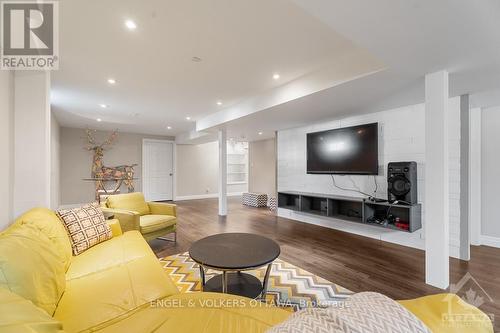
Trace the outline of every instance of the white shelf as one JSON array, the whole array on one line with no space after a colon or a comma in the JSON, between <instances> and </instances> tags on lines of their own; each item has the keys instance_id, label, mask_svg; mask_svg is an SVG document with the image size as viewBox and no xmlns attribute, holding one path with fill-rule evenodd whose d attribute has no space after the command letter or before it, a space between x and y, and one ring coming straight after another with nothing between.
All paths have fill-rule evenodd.
<instances>
[{"instance_id":1,"label":"white shelf","mask_svg":"<svg viewBox=\"0 0 500 333\"><path fill-rule=\"evenodd\" d=\"M226 183L229 185L239 185L246 186L248 183L248 144L243 142L239 143L228 143L228 152L227 169L226 173L227 177Z\"/></svg>"}]
</instances>

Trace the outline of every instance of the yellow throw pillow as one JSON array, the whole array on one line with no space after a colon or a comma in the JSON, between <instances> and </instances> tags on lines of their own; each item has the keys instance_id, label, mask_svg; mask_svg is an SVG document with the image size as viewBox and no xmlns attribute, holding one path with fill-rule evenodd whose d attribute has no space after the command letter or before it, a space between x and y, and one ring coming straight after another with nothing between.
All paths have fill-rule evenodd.
<instances>
[{"instance_id":1,"label":"yellow throw pillow","mask_svg":"<svg viewBox=\"0 0 500 333\"><path fill-rule=\"evenodd\" d=\"M64 264L60 259L60 255L56 253L50 239L41 231L33 225L21 225L15 227L7 233L0 236L0 287L4 288L16 294L29 300L52 316L59 301L64 291L66 283L65 278L65 269Z\"/></svg>"},{"instance_id":2,"label":"yellow throw pillow","mask_svg":"<svg viewBox=\"0 0 500 333\"><path fill-rule=\"evenodd\" d=\"M98 203L94 202L77 208L58 210L57 213L65 226L71 241L74 255L78 255L93 246L112 238L112 230L106 222L101 208Z\"/></svg>"}]
</instances>

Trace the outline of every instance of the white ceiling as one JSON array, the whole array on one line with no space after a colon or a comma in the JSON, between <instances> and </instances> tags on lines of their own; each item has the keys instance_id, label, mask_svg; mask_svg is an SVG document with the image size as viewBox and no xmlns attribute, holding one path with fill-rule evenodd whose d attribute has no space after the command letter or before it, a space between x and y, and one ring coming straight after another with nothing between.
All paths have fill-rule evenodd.
<instances>
[{"instance_id":1,"label":"white ceiling","mask_svg":"<svg viewBox=\"0 0 500 333\"><path fill-rule=\"evenodd\" d=\"M351 0L347 3L342 0L292 0L339 33L365 49L385 64L388 69L284 104L226 123L222 123L217 127L226 127L231 136L244 136L252 140L273 136L273 131L348 115L378 111L424 101L424 74L443 69L450 71L450 95L454 96L470 92L472 105L478 107L500 104L500 2L495 0L479 0L475 1L459 0L379 0L375 1ZM256 127L265 132L260 136L256 134Z\"/></svg>"},{"instance_id":2,"label":"white ceiling","mask_svg":"<svg viewBox=\"0 0 500 333\"><path fill-rule=\"evenodd\" d=\"M351 42L334 32L326 25L290 1L284 0L224 0L202 1L192 0L172 1L151 0L147 1L127 0L64 0L60 6L60 69L52 73L52 105L62 126L110 129L117 127L123 131L171 135L175 135L194 129L196 120L221 110L238 104L245 100L317 71L341 56L361 54ZM126 19L133 19L139 28L130 32L123 26ZM111 86L105 81L110 77L116 79L118 84ZM377 62L367 54L363 57L370 63ZM272 73L280 73L280 80L273 80ZM202 62L192 62L193 56L202 58ZM107 109L100 108L99 104L110 105ZM216 104L220 99L222 106ZM188 115L192 121L185 120ZM99 124L97 118L103 119Z\"/></svg>"},{"instance_id":3,"label":"white ceiling","mask_svg":"<svg viewBox=\"0 0 500 333\"><path fill-rule=\"evenodd\" d=\"M209 130L225 127L231 137L254 140L272 136L274 131L324 119L423 102L423 77L427 73L443 69L450 71L450 96L471 92L475 107L495 103L500 87L500 2L493 0L379 0L375 1L357 0L270 0L163 1L107 0L104 5L99 0L65 1L61 5L61 69L53 74L53 104L62 125L82 127L87 125L98 128L171 135L194 130L195 124L184 119L188 114L200 124L217 118L220 122L210 122ZM361 64L371 63L363 69L368 75L351 75L359 78L323 87L294 100L277 99L275 104L257 103L265 97L269 101L288 85L316 73L349 52L365 60L351 64L359 70ZM123 28L124 18L132 18L138 22L138 31L130 32ZM233 117L243 106L253 105L254 109L240 117ZM111 75L119 81L115 87L109 87L105 81ZM112 105L104 112L98 108L99 102ZM276 70L282 78L275 82L271 77ZM198 63L190 61L194 55L204 60ZM221 108L214 103L220 99L225 103ZM102 123L94 122L97 117L104 119ZM175 127L170 131L164 130L167 125ZM378 71L383 64L386 70Z\"/></svg>"}]
</instances>

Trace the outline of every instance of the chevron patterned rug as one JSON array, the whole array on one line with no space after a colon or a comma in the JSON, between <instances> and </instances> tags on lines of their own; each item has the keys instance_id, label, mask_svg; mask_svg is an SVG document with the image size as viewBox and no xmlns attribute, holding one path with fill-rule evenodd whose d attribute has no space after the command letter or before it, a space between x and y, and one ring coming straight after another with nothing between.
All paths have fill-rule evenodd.
<instances>
[{"instance_id":1,"label":"chevron patterned rug","mask_svg":"<svg viewBox=\"0 0 500 333\"><path fill-rule=\"evenodd\" d=\"M288 308L294 311L308 307L322 307L332 305L343 301L354 293L346 289L287 262L278 259L273 262L268 285L268 292L266 296L266 302L273 303L279 306ZM196 292L200 291L200 284L199 267L189 256L187 252L159 259L161 264L180 290L183 292ZM262 280L265 274L266 267L252 271L247 272ZM206 274L206 280L220 273L209 269Z\"/></svg>"}]
</instances>

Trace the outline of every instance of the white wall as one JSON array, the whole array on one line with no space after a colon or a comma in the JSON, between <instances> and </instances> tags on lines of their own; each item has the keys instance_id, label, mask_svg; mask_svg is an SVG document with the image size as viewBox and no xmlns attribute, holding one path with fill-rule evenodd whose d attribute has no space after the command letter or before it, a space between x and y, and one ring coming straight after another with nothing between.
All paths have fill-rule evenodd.
<instances>
[{"instance_id":1,"label":"white wall","mask_svg":"<svg viewBox=\"0 0 500 333\"><path fill-rule=\"evenodd\" d=\"M487 245L500 247L500 227L499 210L496 208L500 201L500 178L499 174L500 170L500 107L487 108L482 110L482 122L481 126L482 130L481 174L482 178L481 185L482 210L481 233L481 240L483 244Z\"/></svg>"},{"instance_id":2,"label":"white wall","mask_svg":"<svg viewBox=\"0 0 500 333\"><path fill-rule=\"evenodd\" d=\"M0 70L0 173L3 177L0 187L0 230L4 229L11 221L13 216L12 209L13 181L13 119L14 77L12 72Z\"/></svg>"},{"instance_id":3,"label":"white wall","mask_svg":"<svg viewBox=\"0 0 500 333\"><path fill-rule=\"evenodd\" d=\"M278 168L278 191L285 191L290 190L353 196L357 193L342 191L333 187L331 175L318 175L306 174L306 133L373 122L379 122L379 176L375 177L378 187L377 198L387 198L386 166L390 161L416 161L418 165L418 203L423 203L424 184L425 176L424 172L425 154L425 116L424 103L380 112L324 122L303 127L278 132L278 150L277 154ZM455 257L459 256L460 208L459 204L460 194L460 101L458 97L450 99L450 128L449 132L450 148L450 254ZM337 185L348 188L358 187L363 192L372 193L374 189L374 176L335 176ZM397 237L391 234L395 242L406 245L423 248L423 229L412 234L399 232ZM424 229L426 221L422 221ZM360 226L367 228L376 228L367 226Z\"/></svg>"},{"instance_id":4,"label":"white wall","mask_svg":"<svg viewBox=\"0 0 500 333\"><path fill-rule=\"evenodd\" d=\"M51 190L50 175L51 160L50 151L50 73L40 71L17 71L15 75L14 106L15 110L14 115L14 194L13 209L16 216L35 206L50 207Z\"/></svg>"},{"instance_id":5,"label":"white wall","mask_svg":"<svg viewBox=\"0 0 500 333\"><path fill-rule=\"evenodd\" d=\"M50 172L51 178L51 203L50 207L54 210L58 208L61 202L60 197L60 136L60 127L58 122L53 113L51 115L51 126L50 130L51 140L51 168Z\"/></svg>"}]
</instances>

